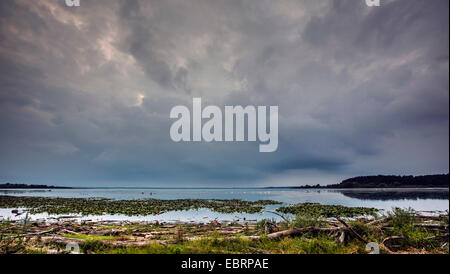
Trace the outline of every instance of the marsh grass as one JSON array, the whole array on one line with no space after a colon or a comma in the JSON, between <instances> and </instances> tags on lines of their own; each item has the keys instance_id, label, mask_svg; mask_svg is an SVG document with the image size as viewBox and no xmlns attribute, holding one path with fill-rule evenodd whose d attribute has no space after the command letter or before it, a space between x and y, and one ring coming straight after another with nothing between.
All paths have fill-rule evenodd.
<instances>
[{"instance_id":1,"label":"marsh grass","mask_svg":"<svg viewBox=\"0 0 450 274\"><path fill-rule=\"evenodd\" d=\"M398 233L403 234L403 233L411 230L414 225L414 223L416 220L415 213L416 213L413 209L409 208L407 209L395 208L390 212L389 211L388 215L391 219L390 223L392 226L392 230L394 233Z\"/></svg>"},{"instance_id":2,"label":"marsh grass","mask_svg":"<svg viewBox=\"0 0 450 274\"><path fill-rule=\"evenodd\" d=\"M202 239L182 243L172 244L165 246L157 243L142 247L113 248L109 248L101 244L101 242L91 241L85 244L81 247L84 253L111 254L260 254L264 253L279 254L341 254L353 252L359 248L352 244L344 246L337 244L335 240L327 235L321 235L311 239L306 237L296 238L284 238L280 240L271 240L266 238L256 241L240 238L227 239L218 235L214 238Z\"/></svg>"},{"instance_id":3,"label":"marsh grass","mask_svg":"<svg viewBox=\"0 0 450 274\"><path fill-rule=\"evenodd\" d=\"M28 231L29 225L29 218L27 213L25 217L22 221L22 225L17 228L13 230L10 230L11 223L8 221L1 223L0 242L0 254L12 254L24 252L28 243L28 239L23 236Z\"/></svg>"},{"instance_id":4,"label":"marsh grass","mask_svg":"<svg viewBox=\"0 0 450 274\"><path fill-rule=\"evenodd\" d=\"M390 224L388 228L388 233L391 235L399 235L403 237L403 239L398 239L395 243L398 248L404 248L411 247L417 249L427 249L425 250L441 249L442 244L434 239L433 236L436 236L436 232L429 229L415 226L415 224L419 222L416 212L412 208L405 209L395 208L388 214L391 219ZM441 222L442 223L448 222L448 218L444 218Z\"/></svg>"},{"instance_id":5,"label":"marsh grass","mask_svg":"<svg viewBox=\"0 0 450 274\"><path fill-rule=\"evenodd\" d=\"M355 217L367 215L376 216L378 212L378 210L374 208L356 207L349 207L338 205L324 205L316 203L302 203L298 204L292 205L285 207L280 207L275 211L286 214L292 214L306 217L311 219L318 218L329 218L338 216L341 217Z\"/></svg>"},{"instance_id":6,"label":"marsh grass","mask_svg":"<svg viewBox=\"0 0 450 274\"><path fill-rule=\"evenodd\" d=\"M292 220L289 225L290 228L296 228L315 227L324 227L328 225L328 224L324 218L315 216L311 217L302 215L296 215Z\"/></svg>"},{"instance_id":7,"label":"marsh grass","mask_svg":"<svg viewBox=\"0 0 450 274\"><path fill-rule=\"evenodd\" d=\"M127 238L128 237L120 236L113 236L95 235L86 235L82 234L78 235L70 234L64 234L63 236L67 238L78 239L90 241L107 241L122 240L126 240Z\"/></svg>"},{"instance_id":8,"label":"marsh grass","mask_svg":"<svg viewBox=\"0 0 450 274\"><path fill-rule=\"evenodd\" d=\"M208 199L186 199L168 200L150 199L128 200L115 200L99 198L60 198L38 197L28 197L0 196L0 208L27 208L31 214L41 213L56 214L73 214L92 215L115 214L121 214L129 216L148 215L157 215L169 211L176 211L206 209L222 213L261 213L266 205L282 204L280 202L268 200L253 201L249 201L234 199L230 200Z\"/></svg>"}]
</instances>

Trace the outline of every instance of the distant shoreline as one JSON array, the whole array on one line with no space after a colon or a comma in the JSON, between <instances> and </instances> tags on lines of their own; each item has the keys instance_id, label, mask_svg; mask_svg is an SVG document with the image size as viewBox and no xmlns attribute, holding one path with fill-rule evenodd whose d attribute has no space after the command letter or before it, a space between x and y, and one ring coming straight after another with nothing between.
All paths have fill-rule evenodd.
<instances>
[{"instance_id":1,"label":"distant shoreline","mask_svg":"<svg viewBox=\"0 0 450 274\"><path fill-rule=\"evenodd\" d=\"M372 176L361 176L347 179L338 184L327 185L325 186L318 185L312 186L308 185L304 186L293 186L292 189L355 189L359 188L364 189L373 189L380 188L378 189L395 188L449 188L449 174L441 174L439 175L409 176L388 176L384 175Z\"/></svg>"},{"instance_id":2,"label":"distant shoreline","mask_svg":"<svg viewBox=\"0 0 450 274\"><path fill-rule=\"evenodd\" d=\"M58 186L38 185L16 184L7 183L5 184L0 184L0 189L405 189L409 188L424 189L449 189L449 174L443 174L441 175L407 176L388 176L384 175L370 176L361 176L347 179L338 184L324 185L284 186L256 187L181 187L66 187Z\"/></svg>"},{"instance_id":3,"label":"distant shoreline","mask_svg":"<svg viewBox=\"0 0 450 274\"><path fill-rule=\"evenodd\" d=\"M394 187L362 187L344 188L332 187L322 186L316 187L318 186L287 186L283 187L273 187L255 188L258 189L302 189L309 190L307 189L314 190L340 190L344 191L357 190L362 190L366 191L375 190L397 190L402 189L406 190L410 189L437 190L449 190L449 187L432 187L416 186Z\"/></svg>"},{"instance_id":4,"label":"distant shoreline","mask_svg":"<svg viewBox=\"0 0 450 274\"><path fill-rule=\"evenodd\" d=\"M19 184L15 184L8 183L4 184L0 184L0 189L42 189L74 189L71 187L63 187L57 186L39 185L35 185Z\"/></svg>"}]
</instances>

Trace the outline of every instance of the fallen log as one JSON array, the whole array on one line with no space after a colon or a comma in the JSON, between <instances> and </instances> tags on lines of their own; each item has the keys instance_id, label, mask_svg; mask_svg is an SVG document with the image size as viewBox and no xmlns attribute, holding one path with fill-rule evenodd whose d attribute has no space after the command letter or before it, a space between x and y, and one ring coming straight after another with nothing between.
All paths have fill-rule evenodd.
<instances>
[{"instance_id":1,"label":"fallen log","mask_svg":"<svg viewBox=\"0 0 450 274\"><path fill-rule=\"evenodd\" d=\"M104 241L100 241L103 245L111 247L123 248L130 247L141 247L157 243L160 244L166 245L167 241L150 240L138 241L119 241L108 240ZM41 240L42 243L47 244L57 244L62 245L75 244L79 244L79 245L86 241L85 239L79 239L63 237L56 236L54 237L43 237Z\"/></svg>"},{"instance_id":2,"label":"fallen log","mask_svg":"<svg viewBox=\"0 0 450 274\"><path fill-rule=\"evenodd\" d=\"M81 218L78 216L70 215L72 216L60 216L55 218L56 220L71 219Z\"/></svg>"},{"instance_id":3,"label":"fallen log","mask_svg":"<svg viewBox=\"0 0 450 274\"><path fill-rule=\"evenodd\" d=\"M150 232L150 234L155 235L173 235L177 233L174 231L152 231L154 232Z\"/></svg>"},{"instance_id":4,"label":"fallen log","mask_svg":"<svg viewBox=\"0 0 450 274\"><path fill-rule=\"evenodd\" d=\"M427 219L440 220L444 219L448 219L450 217L447 215L424 215L420 214L415 216L418 218Z\"/></svg>"},{"instance_id":5,"label":"fallen log","mask_svg":"<svg viewBox=\"0 0 450 274\"><path fill-rule=\"evenodd\" d=\"M287 236L296 236L309 232L334 232L342 230L342 227L323 228L317 227L309 227L305 228L295 229L290 230L286 230L269 234L266 237L270 239L274 239Z\"/></svg>"},{"instance_id":6,"label":"fallen log","mask_svg":"<svg viewBox=\"0 0 450 274\"><path fill-rule=\"evenodd\" d=\"M274 214L282 218L284 221L288 222L290 221L286 219L283 215L273 211L266 211L266 212Z\"/></svg>"},{"instance_id":7,"label":"fallen log","mask_svg":"<svg viewBox=\"0 0 450 274\"><path fill-rule=\"evenodd\" d=\"M70 230L66 229L63 229L58 232L60 233L64 233L76 235L80 235L80 233Z\"/></svg>"},{"instance_id":8,"label":"fallen log","mask_svg":"<svg viewBox=\"0 0 450 274\"><path fill-rule=\"evenodd\" d=\"M345 242L345 231L342 231L340 237L339 235L338 241L340 244L344 244Z\"/></svg>"},{"instance_id":9,"label":"fallen log","mask_svg":"<svg viewBox=\"0 0 450 274\"><path fill-rule=\"evenodd\" d=\"M335 218L340 222L356 236L356 238L365 243L368 244L368 241L363 238L355 231L351 228L348 224L338 217Z\"/></svg>"},{"instance_id":10,"label":"fallen log","mask_svg":"<svg viewBox=\"0 0 450 274\"><path fill-rule=\"evenodd\" d=\"M344 227L319 228L321 227L305 227L307 228L294 229L290 230L286 230L269 234L264 237L262 236L257 235L249 236L227 237L223 238L223 240L238 239L256 240L260 240L264 238L273 239L277 239L283 237L292 237L301 235L308 232L337 232L341 231ZM197 240L203 240L216 239L218 238L210 237L187 237L189 238L185 238L190 241Z\"/></svg>"},{"instance_id":11,"label":"fallen log","mask_svg":"<svg viewBox=\"0 0 450 274\"><path fill-rule=\"evenodd\" d=\"M392 240L405 239L405 237L403 236L391 236L386 238L382 241L382 245L386 246L385 245L385 243Z\"/></svg>"},{"instance_id":12,"label":"fallen log","mask_svg":"<svg viewBox=\"0 0 450 274\"><path fill-rule=\"evenodd\" d=\"M243 230L237 230L235 231L217 231L222 235L230 235L242 233L245 231Z\"/></svg>"},{"instance_id":13,"label":"fallen log","mask_svg":"<svg viewBox=\"0 0 450 274\"><path fill-rule=\"evenodd\" d=\"M70 238L58 236L50 236L46 237L42 237L41 239L41 242L45 244L57 244L61 245L74 244L80 244L84 242L86 240L80 239Z\"/></svg>"},{"instance_id":14,"label":"fallen log","mask_svg":"<svg viewBox=\"0 0 450 274\"><path fill-rule=\"evenodd\" d=\"M414 224L414 226L418 227L434 229L440 229L447 230L448 228L448 226L447 225L435 224Z\"/></svg>"},{"instance_id":15,"label":"fallen log","mask_svg":"<svg viewBox=\"0 0 450 274\"><path fill-rule=\"evenodd\" d=\"M38 236L50 233L55 231L57 229L51 229L49 230L43 231L31 233L22 234L19 236L25 237L29 237Z\"/></svg>"},{"instance_id":16,"label":"fallen log","mask_svg":"<svg viewBox=\"0 0 450 274\"><path fill-rule=\"evenodd\" d=\"M388 217L386 218L372 221L366 224L369 225L376 225L388 222L389 221L393 218L390 217Z\"/></svg>"},{"instance_id":17,"label":"fallen log","mask_svg":"<svg viewBox=\"0 0 450 274\"><path fill-rule=\"evenodd\" d=\"M444 235L438 235L425 238L425 240L431 240L443 238L447 240L448 242L449 238L449 234L448 233Z\"/></svg>"}]
</instances>

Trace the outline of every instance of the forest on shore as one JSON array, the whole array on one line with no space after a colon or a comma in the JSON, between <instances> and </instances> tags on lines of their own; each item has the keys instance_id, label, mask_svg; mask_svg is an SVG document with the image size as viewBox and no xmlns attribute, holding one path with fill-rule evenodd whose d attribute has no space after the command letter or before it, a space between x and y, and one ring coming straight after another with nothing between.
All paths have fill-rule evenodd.
<instances>
[{"instance_id":1,"label":"forest on shore","mask_svg":"<svg viewBox=\"0 0 450 274\"><path fill-rule=\"evenodd\" d=\"M317 185L313 186L308 185L295 187L293 188L335 188L339 189L358 188L449 188L449 174L444 174L442 175L435 175L413 176L394 176L392 175L388 176L384 175L372 176L362 176L350 178L345 180L338 184L335 184L324 186Z\"/></svg>"}]
</instances>

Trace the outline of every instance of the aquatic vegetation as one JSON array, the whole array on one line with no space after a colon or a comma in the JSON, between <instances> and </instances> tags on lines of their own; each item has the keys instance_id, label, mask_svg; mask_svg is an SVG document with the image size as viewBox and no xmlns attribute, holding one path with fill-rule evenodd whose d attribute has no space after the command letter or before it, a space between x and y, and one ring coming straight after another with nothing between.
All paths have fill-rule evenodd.
<instances>
[{"instance_id":1,"label":"aquatic vegetation","mask_svg":"<svg viewBox=\"0 0 450 274\"><path fill-rule=\"evenodd\" d=\"M303 216L311 218L317 218L324 217L322 218L341 217L356 217L366 215L370 215L374 216L377 214L378 210L374 208L356 207L349 207L338 205L324 205L316 203L300 203L302 204L297 204L286 207L281 207L276 210L279 212L284 213L288 213L296 215Z\"/></svg>"},{"instance_id":2,"label":"aquatic vegetation","mask_svg":"<svg viewBox=\"0 0 450 274\"><path fill-rule=\"evenodd\" d=\"M122 200L117 200L93 198L57 198L0 196L0 208L27 208L30 213L67 214L97 215L108 214L121 214L130 216L147 215L157 215L169 211L197 210L202 208L223 213L258 213L262 211L266 205L280 204L279 202L267 200L257 201L248 201L233 199L234 200L194 199L160 200L156 199Z\"/></svg>"}]
</instances>

